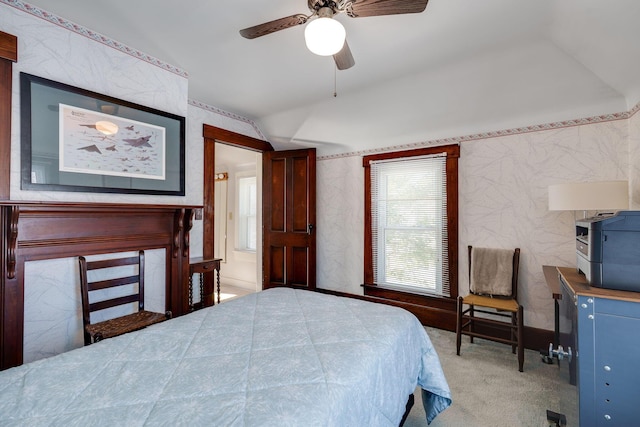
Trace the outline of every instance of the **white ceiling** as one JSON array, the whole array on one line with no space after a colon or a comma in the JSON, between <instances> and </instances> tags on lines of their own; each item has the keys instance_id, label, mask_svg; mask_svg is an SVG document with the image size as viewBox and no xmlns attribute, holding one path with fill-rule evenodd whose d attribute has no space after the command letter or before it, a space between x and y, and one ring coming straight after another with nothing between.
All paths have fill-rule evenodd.
<instances>
[{"instance_id":1,"label":"white ceiling","mask_svg":"<svg viewBox=\"0 0 640 427\"><path fill-rule=\"evenodd\" d=\"M259 162L262 154L249 150L223 144L217 143L215 149L215 168L216 172L233 170L246 170L251 169L255 171L256 166Z\"/></svg>"},{"instance_id":2,"label":"white ceiling","mask_svg":"<svg viewBox=\"0 0 640 427\"><path fill-rule=\"evenodd\" d=\"M242 0L224 1L112 0L100 2L81 0L32 0L28 2L189 72L189 98L252 119L275 147L314 146L320 155L397 145L626 111L640 101L640 0L430 0L424 13L353 19L342 13L335 18L343 22L356 64L352 69L336 72L332 58L315 56L305 48L302 25L252 40L241 38L238 30L282 17L307 12L307 0Z\"/></svg>"}]
</instances>

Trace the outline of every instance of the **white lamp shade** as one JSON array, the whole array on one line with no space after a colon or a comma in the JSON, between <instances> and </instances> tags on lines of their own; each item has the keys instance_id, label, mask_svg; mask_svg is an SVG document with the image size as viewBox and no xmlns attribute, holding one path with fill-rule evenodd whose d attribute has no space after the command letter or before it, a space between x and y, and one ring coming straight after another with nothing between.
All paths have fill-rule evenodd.
<instances>
[{"instance_id":1,"label":"white lamp shade","mask_svg":"<svg viewBox=\"0 0 640 427\"><path fill-rule=\"evenodd\" d=\"M549 186L549 210L599 211L606 210L621 210L629 208L628 181L602 181L600 182L591 182L569 183L558 184Z\"/></svg>"},{"instance_id":2,"label":"white lamp shade","mask_svg":"<svg viewBox=\"0 0 640 427\"><path fill-rule=\"evenodd\" d=\"M334 19L325 17L319 17L307 24L305 31L305 39L307 47L312 53L322 56L330 56L336 54L343 48L346 36L346 32L341 23Z\"/></svg>"}]
</instances>

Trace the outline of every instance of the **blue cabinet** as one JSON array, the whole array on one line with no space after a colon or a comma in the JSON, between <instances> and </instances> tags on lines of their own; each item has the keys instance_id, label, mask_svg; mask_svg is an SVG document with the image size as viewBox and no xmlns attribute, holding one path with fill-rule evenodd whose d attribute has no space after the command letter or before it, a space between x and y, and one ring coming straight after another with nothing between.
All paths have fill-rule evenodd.
<instances>
[{"instance_id":1,"label":"blue cabinet","mask_svg":"<svg viewBox=\"0 0 640 427\"><path fill-rule=\"evenodd\" d=\"M577 378L580 427L603 426L640 426L640 293L602 289L589 286L583 276L575 274L575 270L559 268L562 279L562 285L571 291L577 314L574 318L577 324L573 329L577 334L575 353L577 366Z\"/></svg>"},{"instance_id":2,"label":"blue cabinet","mask_svg":"<svg viewBox=\"0 0 640 427\"><path fill-rule=\"evenodd\" d=\"M640 303L596 297L578 295L578 382L581 426L631 426L640 424L640 331Z\"/></svg>"}]
</instances>

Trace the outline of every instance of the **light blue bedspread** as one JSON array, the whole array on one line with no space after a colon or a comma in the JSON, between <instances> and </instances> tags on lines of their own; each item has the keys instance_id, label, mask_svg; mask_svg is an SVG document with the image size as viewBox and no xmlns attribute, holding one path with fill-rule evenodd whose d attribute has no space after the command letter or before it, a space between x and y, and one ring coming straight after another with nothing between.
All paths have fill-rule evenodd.
<instances>
[{"instance_id":1,"label":"light blue bedspread","mask_svg":"<svg viewBox=\"0 0 640 427\"><path fill-rule=\"evenodd\" d=\"M428 422L451 404L450 393L438 357L423 327L411 313L399 308L301 290L277 288L250 295L134 332L53 357L0 372L0 426L97 426L185 425L192 426L398 426L408 397L418 385L423 388Z\"/></svg>"}]
</instances>

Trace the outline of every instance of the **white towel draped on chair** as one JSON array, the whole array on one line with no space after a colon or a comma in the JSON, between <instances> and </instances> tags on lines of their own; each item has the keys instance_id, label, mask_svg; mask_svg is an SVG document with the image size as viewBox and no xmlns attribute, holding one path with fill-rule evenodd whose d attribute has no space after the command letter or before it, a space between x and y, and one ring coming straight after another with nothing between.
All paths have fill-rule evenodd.
<instances>
[{"instance_id":1,"label":"white towel draped on chair","mask_svg":"<svg viewBox=\"0 0 640 427\"><path fill-rule=\"evenodd\" d=\"M512 288L513 260L513 250L509 249L501 249L473 247L471 261L470 290L476 294L511 296Z\"/></svg>"}]
</instances>

